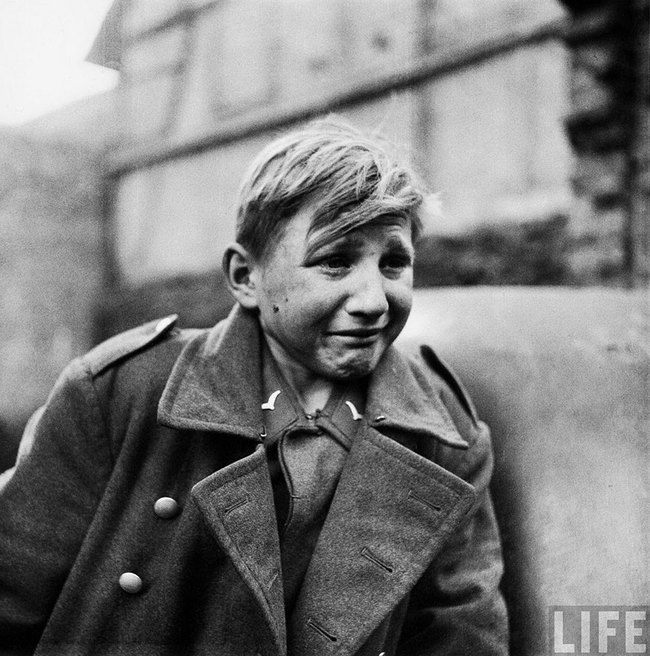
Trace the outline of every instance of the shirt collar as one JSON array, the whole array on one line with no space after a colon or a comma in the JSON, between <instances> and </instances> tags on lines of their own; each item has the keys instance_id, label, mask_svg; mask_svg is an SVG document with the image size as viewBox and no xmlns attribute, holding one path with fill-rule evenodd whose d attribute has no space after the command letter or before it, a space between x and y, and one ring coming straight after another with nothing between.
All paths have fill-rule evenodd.
<instances>
[{"instance_id":1,"label":"shirt collar","mask_svg":"<svg viewBox=\"0 0 650 656\"><path fill-rule=\"evenodd\" d=\"M226 320L190 340L175 363L159 403L158 418L162 425L184 430L205 430L238 435L260 441L264 421L261 403L264 393L261 371L263 340L256 315L236 305ZM467 444L459 434L440 398L432 377L424 371L427 365L405 356L391 345L370 377L364 419L374 428L389 435L391 431L433 437L452 446L467 448Z\"/></svg>"},{"instance_id":2,"label":"shirt collar","mask_svg":"<svg viewBox=\"0 0 650 656\"><path fill-rule=\"evenodd\" d=\"M293 390L280 370L267 345L263 349L263 387L264 391L261 406L262 410L267 443L272 443L286 430L300 428L308 432L323 430L348 450L351 446L352 438L356 432L359 423L363 418L362 414L366 387L365 381L336 386L330 398L323 409L313 414L308 414L304 412Z\"/></svg>"}]
</instances>

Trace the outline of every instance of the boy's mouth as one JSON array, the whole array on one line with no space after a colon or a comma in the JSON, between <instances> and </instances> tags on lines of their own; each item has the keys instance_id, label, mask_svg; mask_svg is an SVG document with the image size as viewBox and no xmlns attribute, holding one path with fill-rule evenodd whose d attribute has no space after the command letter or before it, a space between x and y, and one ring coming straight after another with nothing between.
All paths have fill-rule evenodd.
<instances>
[{"instance_id":1,"label":"boy's mouth","mask_svg":"<svg viewBox=\"0 0 650 656\"><path fill-rule=\"evenodd\" d=\"M368 340L377 337L384 329L384 327L376 327L372 328L358 328L343 330L332 331L330 334L334 336L352 338L350 339Z\"/></svg>"}]
</instances>

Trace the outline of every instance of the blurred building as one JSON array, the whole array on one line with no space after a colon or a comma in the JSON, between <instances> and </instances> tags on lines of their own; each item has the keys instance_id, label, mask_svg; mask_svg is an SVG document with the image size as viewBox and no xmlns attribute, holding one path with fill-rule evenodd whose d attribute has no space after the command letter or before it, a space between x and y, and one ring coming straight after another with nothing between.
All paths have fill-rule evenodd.
<instances>
[{"instance_id":1,"label":"blurred building","mask_svg":"<svg viewBox=\"0 0 650 656\"><path fill-rule=\"evenodd\" d=\"M334 110L365 128L380 129L413 157L434 188L442 193L446 219L430 229L436 234L459 235L482 225L545 220L570 214L574 200L571 187L572 155L562 121L569 107L568 56L561 35L563 12L553 1L494 0L490 2L401 0L309 1L232 1L183 3L140 0L124 13L123 32L120 146L110 162L117 183L114 212L117 268L125 281L133 285L164 276L212 269L234 233L233 212L235 191L247 162L281 128Z\"/></svg>"},{"instance_id":2,"label":"blurred building","mask_svg":"<svg viewBox=\"0 0 650 656\"><path fill-rule=\"evenodd\" d=\"M0 335L4 340L1 422L17 426L41 400L64 361L110 333L164 313L180 312L182 324L207 325L223 315L230 302L222 286L219 270L221 253L234 234L234 202L239 179L252 156L280 130L335 111L361 127L383 131L411 157L443 201L444 219L431 226L419 247L417 284L532 284L645 285L649 277L648 236L650 93L648 89L648 0L330 0L115 0L88 58L122 71L118 90L62 110L0 140L3 163L0 190L16 188L0 197L0 215L7 238L0 262L6 281Z\"/></svg>"},{"instance_id":3,"label":"blurred building","mask_svg":"<svg viewBox=\"0 0 650 656\"><path fill-rule=\"evenodd\" d=\"M200 275L215 270L225 244L234 236L233 209L236 187L248 161L278 130L333 111L366 128L383 130L409 154L443 198L445 214L421 247L419 284L529 283L627 284L647 278L647 170L648 93L640 88L647 62L647 2L572 2L509 0L366 0L319 2L312 0L134 0L117 2L92 55L95 61L121 67L119 142L108 163L114 188L113 225L116 281L128 288L183 275Z\"/></svg>"}]
</instances>

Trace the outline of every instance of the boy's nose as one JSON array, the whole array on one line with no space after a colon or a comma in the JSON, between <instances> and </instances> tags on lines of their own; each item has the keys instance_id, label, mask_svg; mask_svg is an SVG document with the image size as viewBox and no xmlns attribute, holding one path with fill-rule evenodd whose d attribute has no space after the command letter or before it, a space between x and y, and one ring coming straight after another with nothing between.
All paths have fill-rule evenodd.
<instances>
[{"instance_id":1,"label":"boy's nose","mask_svg":"<svg viewBox=\"0 0 650 656\"><path fill-rule=\"evenodd\" d=\"M364 315L369 317L376 318L388 311L389 307L388 301L384 284L384 278L378 269L373 271L365 271L361 272L351 280L351 286L350 291L345 308L348 313L354 315Z\"/></svg>"}]
</instances>

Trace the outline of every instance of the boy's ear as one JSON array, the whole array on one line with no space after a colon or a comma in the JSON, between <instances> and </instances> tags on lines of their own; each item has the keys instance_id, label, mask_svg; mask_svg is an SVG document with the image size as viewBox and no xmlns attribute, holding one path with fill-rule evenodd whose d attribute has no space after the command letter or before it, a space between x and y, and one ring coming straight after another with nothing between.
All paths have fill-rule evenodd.
<instances>
[{"instance_id":1,"label":"boy's ear","mask_svg":"<svg viewBox=\"0 0 650 656\"><path fill-rule=\"evenodd\" d=\"M223 257L222 264L229 290L236 300L246 309L255 309L258 307L257 296L257 291L253 280L251 274L255 265L254 259L248 251L244 247L237 243L232 243L227 247Z\"/></svg>"}]
</instances>

